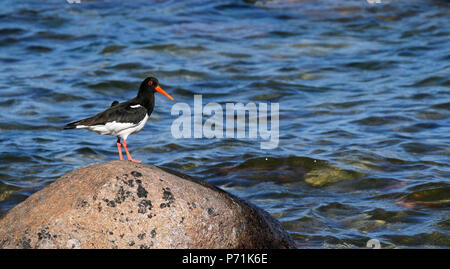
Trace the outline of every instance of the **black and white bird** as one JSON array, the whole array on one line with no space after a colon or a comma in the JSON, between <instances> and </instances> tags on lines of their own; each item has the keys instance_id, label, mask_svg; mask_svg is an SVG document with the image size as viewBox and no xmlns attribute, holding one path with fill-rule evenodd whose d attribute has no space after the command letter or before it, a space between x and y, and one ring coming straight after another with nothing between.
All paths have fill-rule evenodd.
<instances>
[{"instance_id":1,"label":"black and white bird","mask_svg":"<svg viewBox=\"0 0 450 269\"><path fill-rule=\"evenodd\" d=\"M123 160L121 146L123 146L127 155L128 160L134 162L142 162L132 158L127 148L126 141L129 135L136 133L142 130L153 110L155 102L154 92L158 92L170 99L175 100L160 87L157 79L153 77L147 77L141 84L137 96L131 100L121 103L114 101L108 109L94 116L71 123L67 124L63 129L85 129L96 132L103 135L111 135L117 137L117 146L120 160Z\"/></svg>"}]
</instances>

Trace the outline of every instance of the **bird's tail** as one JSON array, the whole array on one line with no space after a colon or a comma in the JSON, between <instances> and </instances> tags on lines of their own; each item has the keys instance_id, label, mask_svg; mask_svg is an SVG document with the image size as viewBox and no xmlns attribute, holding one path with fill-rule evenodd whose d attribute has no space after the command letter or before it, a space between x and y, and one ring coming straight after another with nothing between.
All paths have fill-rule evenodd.
<instances>
[{"instance_id":1,"label":"bird's tail","mask_svg":"<svg viewBox=\"0 0 450 269\"><path fill-rule=\"evenodd\" d=\"M84 119L73 122L68 124L63 127L63 129L70 129L81 128L85 128L90 125L93 121L94 119L95 121L95 116L93 117Z\"/></svg>"},{"instance_id":2,"label":"bird's tail","mask_svg":"<svg viewBox=\"0 0 450 269\"><path fill-rule=\"evenodd\" d=\"M71 123L66 125L62 128L65 129L75 129L76 127L77 126L73 123Z\"/></svg>"},{"instance_id":3,"label":"bird's tail","mask_svg":"<svg viewBox=\"0 0 450 269\"><path fill-rule=\"evenodd\" d=\"M73 129L77 128L77 125L81 122L79 121L75 121L77 122L73 122L68 124L63 127L63 129Z\"/></svg>"}]
</instances>

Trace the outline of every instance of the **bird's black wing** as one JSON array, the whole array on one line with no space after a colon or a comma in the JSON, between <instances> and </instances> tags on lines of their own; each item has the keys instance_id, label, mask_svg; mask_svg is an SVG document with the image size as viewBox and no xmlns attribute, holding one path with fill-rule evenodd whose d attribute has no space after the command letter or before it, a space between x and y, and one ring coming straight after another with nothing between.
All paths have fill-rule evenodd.
<instances>
[{"instance_id":1,"label":"bird's black wing","mask_svg":"<svg viewBox=\"0 0 450 269\"><path fill-rule=\"evenodd\" d=\"M99 125L103 125L109 122L132 123L138 123L145 117L147 113L147 109L132 100L127 102L115 104L113 103L111 107L104 111L99 113L95 116L78 121L69 124L64 127L64 129L70 129L75 128L80 125L87 126Z\"/></svg>"},{"instance_id":2,"label":"bird's black wing","mask_svg":"<svg viewBox=\"0 0 450 269\"><path fill-rule=\"evenodd\" d=\"M118 104L103 112L95 116L99 122L109 122L114 121L124 123L138 123L146 116L147 112L146 108L138 104L131 102L127 102L120 104Z\"/></svg>"}]
</instances>

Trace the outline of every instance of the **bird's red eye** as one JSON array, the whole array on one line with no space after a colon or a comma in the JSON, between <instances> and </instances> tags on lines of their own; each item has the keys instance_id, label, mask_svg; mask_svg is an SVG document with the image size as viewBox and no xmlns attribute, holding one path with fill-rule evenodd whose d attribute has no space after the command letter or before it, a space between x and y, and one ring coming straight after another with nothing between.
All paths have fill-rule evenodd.
<instances>
[{"instance_id":1,"label":"bird's red eye","mask_svg":"<svg viewBox=\"0 0 450 269\"><path fill-rule=\"evenodd\" d=\"M149 80L148 85L152 86L154 84L152 83L154 82L150 81Z\"/></svg>"}]
</instances>

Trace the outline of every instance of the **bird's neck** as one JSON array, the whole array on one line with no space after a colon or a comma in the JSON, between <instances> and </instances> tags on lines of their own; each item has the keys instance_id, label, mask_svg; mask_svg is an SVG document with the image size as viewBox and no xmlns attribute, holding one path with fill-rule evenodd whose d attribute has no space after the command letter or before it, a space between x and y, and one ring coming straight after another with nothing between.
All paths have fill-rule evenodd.
<instances>
[{"instance_id":1,"label":"bird's neck","mask_svg":"<svg viewBox=\"0 0 450 269\"><path fill-rule=\"evenodd\" d=\"M137 96L136 99L138 103L147 109L147 114L151 114L153 110L154 106L155 99L154 97L154 93L153 93L149 91L139 91Z\"/></svg>"}]
</instances>

